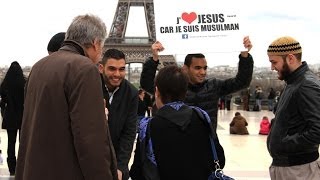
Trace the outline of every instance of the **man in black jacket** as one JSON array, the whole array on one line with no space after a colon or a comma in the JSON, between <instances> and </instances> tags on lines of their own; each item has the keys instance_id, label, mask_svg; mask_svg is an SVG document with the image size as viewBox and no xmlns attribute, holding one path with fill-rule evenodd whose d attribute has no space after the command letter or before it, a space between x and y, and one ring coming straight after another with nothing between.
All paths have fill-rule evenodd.
<instances>
[{"instance_id":1,"label":"man in black jacket","mask_svg":"<svg viewBox=\"0 0 320 180\"><path fill-rule=\"evenodd\" d=\"M127 180L129 176L128 164L130 159L134 141L136 133L136 129L138 102L138 91L130 82L125 79L125 56L123 52L116 49L110 49L105 52L101 62L99 65L99 69L103 76L106 85L108 96L107 101L109 102L106 103L109 111L108 120L110 131L111 137L114 147L116 154L118 169L118 175L119 179Z\"/></svg>"},{"instance_id":2,"label":"man in black jacket","mask_svg":"<svg viewBox=\"0 0 320 180\"><path fill-rule=\"evenodd\" d=\"M270 132L268 136L267 143L268 150L273 160L269 169L272 180L284 179L297 180L320 180L320 162L316 160L319 158L320 128L320 78L310 71L306 62L301 62L302 53L302 49L299 42L291 37L285 36L277 39L271 43L268 49L269 60L271 63L271 69L278 72L278 79L285 81L286 85L277 104L275 115Z\"/></svg>"},{"instance_id":3,"label":"man in black jacket","mask_svg":"<svg viewBox=\"0 0 320 180\"><path fill-rule=\"evenodd\" d=\"M214 139L216 146L221 168L223 168L225 163L225 158L223 149L219 142L218 137L216 134L217 124L218 98L222 96L229 94L248 87L252 79L253 67L253 61L252 56L248 53L252 47L249 37L245 37L243 41L244 46L248 51L241 52L239 56L239 63L238 72L235 77L224 80L216 79L217 78L206 79L207 71L207 62L203 54L188 54L185 59L183 68L189 77L189 85L185 100L186 104L200 107L208 113L211 119L212 125L215 131L215 139ZM152 51L153 57L148 58L143 67L140 82L141 87L148 92L154 94L154 79L158 64L159 65L158 52L163 50L164 48L160 42L155 42L152 46Z\"/></svg>"}]
</instances>

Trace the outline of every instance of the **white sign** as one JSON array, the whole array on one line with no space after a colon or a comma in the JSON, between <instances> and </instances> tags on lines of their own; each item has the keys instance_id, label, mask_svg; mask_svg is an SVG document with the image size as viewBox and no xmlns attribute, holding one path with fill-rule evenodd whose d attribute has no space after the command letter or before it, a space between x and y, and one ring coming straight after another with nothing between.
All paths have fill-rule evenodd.
<instances>
[{"instance_id":1,"label":"white sign","mask_svg":"<svg viewBox=\"0 0 320 180\"><path fill-rule=\"evenodd\" d=\"M170 4L166 4L163 0L154 0L155 23L156 33L156 39L162 43L165 49L161 54L177 54L200 53L227 52L244 51L243 42L245 25L242 21L240 13L226 4L216 3L213 5L214 1L210 0L190 0L186 1L176 0L170 0Z\"/></svg>"}]
</instances>

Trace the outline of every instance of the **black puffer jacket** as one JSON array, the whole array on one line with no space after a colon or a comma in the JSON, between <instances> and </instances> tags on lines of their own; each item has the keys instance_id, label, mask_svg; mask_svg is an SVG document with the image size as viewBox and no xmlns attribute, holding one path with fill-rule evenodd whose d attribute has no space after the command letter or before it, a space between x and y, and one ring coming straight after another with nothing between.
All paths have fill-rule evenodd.
<instances>
[{"instance_id":1,"label":"black puffer jacket","mask_svg":"<svg viewBox=\"0 0 320 180\"><path fill-rule=\"evenodd\" d=\"M215 131L217 127L217 121L218 101L219 97L229 94L233 93L249 86L252 78L253 68L253 60L251 55L248 56L248 58L244 58L239 55L239 61L238 72L235 77L223 80L214 78L206 80L202 84L193 85L189 84L188 90L186 96L185 103L189 105L196 106L200 107L208 113L211 119ZM155 75L157 68L158 63L149 57L143 66L143 70L141 76L140 83L141 87L150 93L154 94L154 81Z\"/></svg>"},{"instance_id":2,"label":"black puffer jacket","mask_svg":"<svg viewBox=\"0 0 320 180\"><path fill-rule=\"evenodd\" d=\"M223 80L218 79L214 78L213 79L209 79L200 84L194 85L189 84L188 90L186 96L185 103L188 105L195 106L199 107L207 112L210 117L214 131L215 135L214 140L216 144L218 159L220 160L222 168L224 167L225 157L223 148L219 142L218 137L216 133L217 126L217 122L218 100L221 96L233 93L249 86L252 78L253 68L253 57L249 54L248 58L244 58L239 54L239 61L238 72L236 77ZM155 61L151 58L148 58L143 66L143 68L140 80L140 84L143 89L152 94L154 94L154 80L158 64L159 63Z\"/></svg>"},{"instance_id":3,"label":"black puffer jacket","mask_svg":"<svg viewBox=\"0 0 320 180\"><path fill-rule=\"evenodd\" d=\"M108 122L110 131L110 133L114 148L116 153L118 169L123 172L123 179L128 179L128 171L129 173L128 165L131 155L136 134L136 122L138 118L137 114L138 104L138 92L136 88L127 80L123 80L120 85L118 90L114 93L112 103L106 103L109 108Z\"/></svg>"},{"instance_id":4,"label":"black puffer jacket","mask_svg":"<svg viewBox=\"0 0 320 180\"><path fill-rule=\"evenodd\" d=\"M305 164L317 160L319 156L318 152L320 140L320 81L318 77L310 71L307 64L304 61L303 64L286 78L285 77L286 86L284 89L278 104L274 119L272 123L272 127L267 140L267 145L269 152L273 159L272 165L277 166L291 166Z\"/></svg>"}]
</instances>

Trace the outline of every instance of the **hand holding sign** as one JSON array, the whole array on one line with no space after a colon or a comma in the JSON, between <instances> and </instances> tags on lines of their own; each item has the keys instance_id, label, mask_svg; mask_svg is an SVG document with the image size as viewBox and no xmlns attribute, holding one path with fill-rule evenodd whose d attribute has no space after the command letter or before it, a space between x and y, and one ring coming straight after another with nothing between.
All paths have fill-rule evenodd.
<instances>
[{"instance_id":1,"label":"hand holding sign","mask_svg":"<svg viewBox=\"0 0 320 180\"><path fill-rule=\"evenodd\" d=\"M159 57L158 53L164 50L164 48L160 42L159 41L155 41L157 42L153 43L151 47L152 51L153 60L156 61L158 61L158 57Z\"/></svg>"},{"instance_id":2,"label":"hand holding sign","mask_svg":"<svg viewBox=\"0 0 320 180\"><path fill-rule=\"evenodd\" d=\"M166 7L160 0L154 0L156 35L156 39L160 41L166 46L167 49L158 54L185 54L202 52L204 53L246 51L241 43L242 40L245 33L242 32L246 25L241 24L242 20L240 18L239 9L230 7L226 4L219 6L208 7L206 2L210 3L210 0L203 0L201 4L197 1L190 1L182 3L178 0L174 0L170 1L171 5ZM210 49L208 46L210 43Z\"/></svg>"}]
</instances>

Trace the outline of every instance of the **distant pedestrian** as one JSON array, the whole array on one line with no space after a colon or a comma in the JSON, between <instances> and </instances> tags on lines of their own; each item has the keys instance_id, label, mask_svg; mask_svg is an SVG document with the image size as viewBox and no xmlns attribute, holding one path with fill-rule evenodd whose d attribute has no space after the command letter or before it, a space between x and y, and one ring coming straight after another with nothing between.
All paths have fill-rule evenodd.
<instances>
[{"instance_id":1,"label":"distant pedestrian","mask_svg":"<svg viewBox=\"0 0 320 180\"><path fill-rule=\"evenodd\" d=\"M20 134L20 132L22 121L23 113L24 105L23 107L24 101L24 88L26 80L25 75L24 77L23 71L20 65L17 61L11 62L11 64L1 84L0 92L1 96L1 115L3 119L2 128L7 130L8 143L7 150L7 162L10 174L11 175L15 175L16 161L16 152L15 148L18 130Z\"/></svg>"},{"instance_id":2,"label":"distant pedestrian","mask_svg":"<svg viewBox=\"0 0 320 180\"><path fill-rule=\"evenodd\" d=\"M219 106L220 110L224 110L225 108L225 96L221 96L219 99Z\"/></svg>"},{"instance_id":3,"label":"distant pedestrian","mask_svg":"<svg viewBox=\"0 0 320 180\"><path fill-rule=\"evenodd\" d=\"M231 110L231 106L232 94L229 94L225 96L225 102L227 110L230 111Z\"/></svg>"},{"instance_id":4,"label":"distant pedestrian","mask_svg":"<svg viewBox=\"0 0 320 180\"><path fill-rule=\"evenodd\" d=\"M138 108L138 121L139 121L143 118L144 118L148 109L148 107L145 100L145 91L143 89L139 89L138 94L138 98L139 96L138 101L139 99Z\"/></svg>"},{"instance_id":5,"label":"distant pedestrian","mask_svg":"<svg viewBox=\"0 0 320 180\"><path fill-rule=\"evenodd\" d=\"M241 96L243 104L243 109L244 111L248 111L251 109L249 109L250 93L250 88L246 88L241 91Z\"/></svg>"},{"instance_id":6,"label":"distant pedestrian","mask_svg":"<svg viewBox=\"0 0 320 180\"><path fill-rule=\"evenodd\" d=\"M152 112L152 108L154 101L153 103L154 99L153 101L153 96L147 92L145 90L144 93L145 91L145 95L144 99L148 109L147 112L147 116L149 117L152 115L151 110Z\"/></svg>"},{"instance_id":7,"label":"distant pedestrian","mask_svg":"<svg viewBox=\"0 0 320 180\"><path fill-rule=\"evenodd\" d=\"M268 105L269 111L273 111L274 107L275 100L276 96L276 93L274 89L272 88L271 87L269 92L268 99Z\"/></svg>"},{"instance_id":8,"label":"distant pedestrian","mask_svg":"<svg viewBox=\"0 0 320 180\"><path fill-rule=\"evenodd\" d=\"M260 86L256 86L255 93L254 91L255 99L255 104L257 107L257 109L255 110L255 106L254 109L254 111L258 111L260 111L262 107L261 101L262 103L262 98L263 94L262 94L263 92L261 87Z\"/></svg>"},{"instance_id":9,"label":"distant pedestrian","mask_svg":"<svg viewBox=\"0 0 320 180\"><path fill-rule=\"evenodd\" d=\"M137 115L138 113L137 128L137 133L138 131L138 127L140 120L144 118L145 117L148 110L148 108L145 98L145 91L143 89L139 89L138 94L138 108Z\"/></svg>"}]
</instances>

